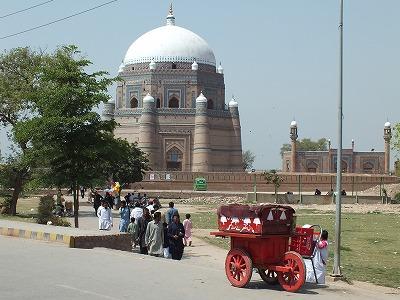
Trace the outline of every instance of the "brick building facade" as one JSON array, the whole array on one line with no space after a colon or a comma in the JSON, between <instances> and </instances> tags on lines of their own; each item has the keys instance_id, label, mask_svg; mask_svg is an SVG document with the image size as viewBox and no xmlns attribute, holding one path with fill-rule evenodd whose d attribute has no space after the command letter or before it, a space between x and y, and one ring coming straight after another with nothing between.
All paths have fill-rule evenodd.
<instances>
[{"instance_id":1,"label":"brick building facade","mask_svg":"<svg viewBox=\"0 0 400 300\"><path fill-rule=\"evenodd\" d=\"M225 105L225 90L223 69L221 65L217 68L213 51L203 39L191 31L175 25L175 19L171 6L166 25L152 30L138 38L129 48L119 69L119 76L122 80L118 83L115 100L106 104L103 114L106 118L114 118L120 125L115 131L115 135L131 142L137 142L140 148L148 154L151 169L159 170L203 172L224 171L242 171L241 129L237 102L233 99Z\"/></svg>"},{"instance_id":2,"label":"brick building facade","mask_svg":"<svg viewBox=\"0 0 400 300\"><path fill-rule=\"evenodd\" d=\"M287 151L283 153L282 164L282 172L298 172L321 173L335 173L337 169L337 149L332 149L329 141L327 151L298 151L296 148L297 136L297 123L293 121L290 127L290 134L292 151ZM384 126L384 152L374 151L354 151L354 141L352 141L352 149L342 149L342 171L345 173L382 174L390 174L390 150L391 128L391 124L387 121Z\"/></svg>"}]
</instances>

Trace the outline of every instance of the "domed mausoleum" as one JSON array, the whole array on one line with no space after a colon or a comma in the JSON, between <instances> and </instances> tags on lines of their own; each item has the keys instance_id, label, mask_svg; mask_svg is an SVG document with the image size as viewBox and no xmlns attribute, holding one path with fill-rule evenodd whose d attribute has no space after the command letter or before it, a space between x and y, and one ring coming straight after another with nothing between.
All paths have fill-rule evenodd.
<instances>
[{"instance_id":1,"label":"domed mausoleum","mask_svg":"<svg viewBox=\"0 0 400 300\"><path fill-rule=\"evenodd\" d=\"M116 100L106 104L103 114L105 118L113 118L120 124L115 131L115 135L131 142L138 142L139 147L148 154L151 169L158 170L205 172L224 171L242 171L242 161L241 133L238 106L238 102L234 99L230 100L229 105L225 104L225 90L223 69L220 63L217 67L214 53L205 40L191 31L175 25L175 18L171 7L166 21L166 25L147 32L131 44L118 71L121 80L117 86Z\"/></svg>"}]
</instances>

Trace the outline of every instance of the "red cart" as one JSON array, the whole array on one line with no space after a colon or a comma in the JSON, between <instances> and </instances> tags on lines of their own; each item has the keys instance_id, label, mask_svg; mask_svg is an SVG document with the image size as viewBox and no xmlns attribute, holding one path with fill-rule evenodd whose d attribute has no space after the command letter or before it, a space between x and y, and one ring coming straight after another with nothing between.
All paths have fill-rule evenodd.
<instances>
[{"instance_id":1,"label":"red cart","mask_svg":"<svg viewBox=\"0 0 400 300\"><path fill-rule=\"evenodd\" d=\"M302 254L309 256L313 248L313 233L309 230L296 230L296 218L294 209L288 206L274 205L223 205L218 208L218 223L219 231L209 233L219 237L231 237L231 248L226 257L225 266L226 275L230 283L236 287L244 287L251 279L253 268L257 268L262 279L269 284L279 283L286 291L294 292L301 288L305 281L306 270Z\"/></svg>"}]
</instances>

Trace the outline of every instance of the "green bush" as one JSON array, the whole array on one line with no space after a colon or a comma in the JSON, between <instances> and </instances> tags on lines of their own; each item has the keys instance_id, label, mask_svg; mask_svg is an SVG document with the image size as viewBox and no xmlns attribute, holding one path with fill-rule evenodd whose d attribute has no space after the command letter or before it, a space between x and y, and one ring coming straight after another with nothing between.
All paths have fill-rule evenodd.
<instances>
[{"instance_id":1,"label":"green bush","mask_svg":"<svg viewBox=\"0 0 400 300\"><path fill-rule=\"evenodd\" d=\"M0 213L3 214L9 214L11 206L11 196L7 196L9 195L5 196L4 196L3 200L0 203Z\"/></svg>"},{"instance_id":2,"label":"green bush","mask_svg":"<svg viewBox=\"0 0 400 300\"><path fill-rule=\"evenodd\" d=\"M53 216L52 220L51 218L52 225L56 226L71 227L71 223L65 219L60 217L54 216Z\"/></svg>"},{"instance_id":3,"label":"green bush","mask_svg":"<svg viewBox=\"0 0 400 300\"><path fill-rule=\"evenodd\" d=\"M48 221L52 221L53 217L53 213L52 212L54 208L54 200L52 196L48 195L40 198L40 200L38 208L37 223L42 224L47 224Z\"/></svg>"},{"instance_id":4,"label":"green bush","mask_svg":"<svg viewBox=\"0 0 400 300\"><path fill-rule=\"evenodd\" d=\"M394 204L400 204L400 191L398 194L397 192L391 202Z\"/></svg>"}]
</instances>

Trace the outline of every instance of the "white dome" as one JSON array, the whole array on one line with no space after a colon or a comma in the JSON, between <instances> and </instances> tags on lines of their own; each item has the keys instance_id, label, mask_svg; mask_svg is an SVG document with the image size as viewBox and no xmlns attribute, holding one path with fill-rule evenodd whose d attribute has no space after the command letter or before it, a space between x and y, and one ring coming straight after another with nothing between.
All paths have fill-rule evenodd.
<instances>
[{"instance_id":1,"label":"white dome","mask_svg":"<svg viewBox=\"0 0 400 300\"><path fill-rule=\"evenodd\" d=\"M216 66L214 53L205 40L191 31L181 27L173 25L170 21L168 25L157 28L146 33L141 36L135 41L131 45L126 53L124 60L125 65L137 63L150 62L153 60L156 62L188 62L192 63L195 60L200 63Z\"/></svg>"},{"instance_id":2,"label":"white dome","mask_svg":"<svg viewBox=\"0 0 400 300\"><path fill-rule=\"evenodd\" d=\"M155 101L154 99L150 94L149 92L143 99L143 103L151 102L154 103Z\"/></svg>"},{"instance_id":3,"label":"white dome","mask_svg":"<svg viewBox=\"0 0 400 300\"><path fill-rule=\"evenodd\" d=\"M204 96L202 92L200 94L196 99L196 103L205 103L207 102L207 98Z\"/></svg>"},{"instance_id":4,"label":"white dome","mask_svg":"<svg viewBox=\"0 0 400 300\"><path fill-rule=\"evenodd\" d=\"M290 125L290 126L294 126L292 127L297 126L297 122L294 120L293 120Z\"/></svg>"},{"instance_id":5,"label":"white dome","mask_svg":"<svg viewBox=\"0 0 400 300\"><path fill-rule=\"evenodd\" d=\"M387 122L383 125L386 127L391 127L391 123L389 122Z\"/></svg>"},{"instance_id":6,"label":"white dome","mask_svg":"<svg viewBox=\"0 0 400 300\"><path fill-rule=\"evenodd\" d=\"M196 61L194 59L194 61L191 67L193 71L194 70L198 70L198 65Z\"/></svg>"},{"instance_id":7,"label":"white dome","mask_svg":"<svg viewBox=\"0 0 400 300\"><path fill-rule=\"evenodd\" d=\"M233 96L232 98L228 105L230 107L238 107L238 103Z\"/></svg>"},{"instance_id":8,"label":"white dome","mask_svg":"<svg viewBox=\"0 0 400 300\"><path fill-rule=\"evenodd\" d=\"M222 63L220 63L217 69L217 72L221 74L225 73L224 72L224 70L221 64Z\"/></svg>"},{"instance_id":9,"label":"white dome","mask_svg":"<svg viewBox=\"0 0 400 300\"><path fill-rule=\"evenodd\" d=\"M156 62L155 64L154 60L150 60L152 61L149 63L149 68L150 70L154 70L156 67Z\"/></svg>"}]
</instances>

